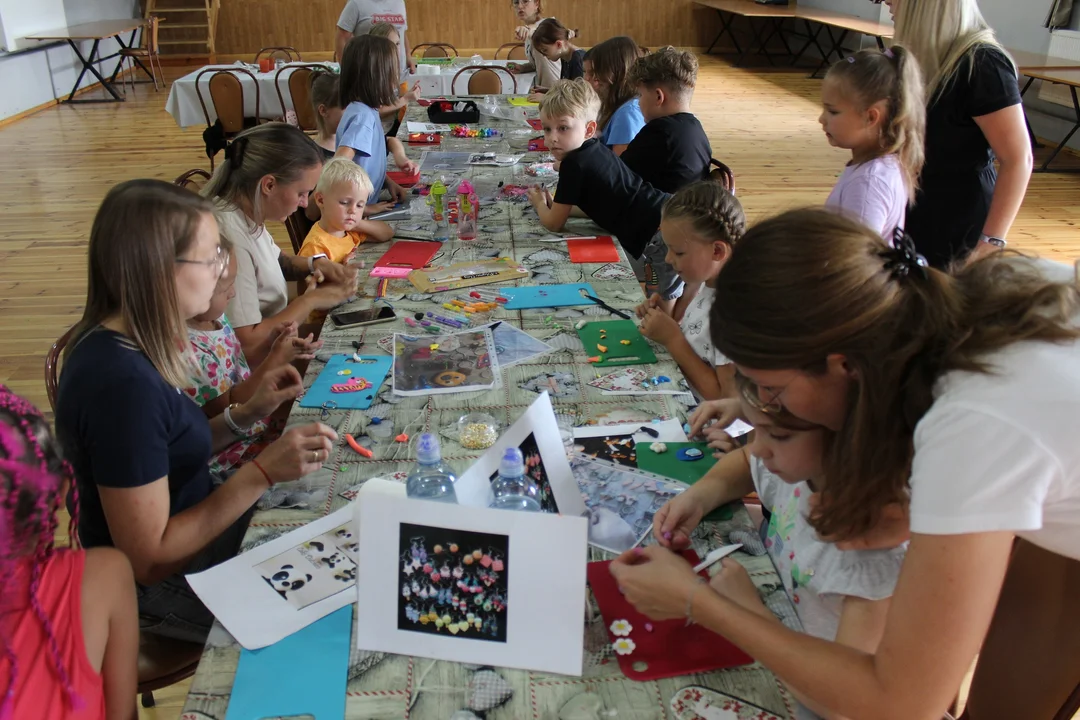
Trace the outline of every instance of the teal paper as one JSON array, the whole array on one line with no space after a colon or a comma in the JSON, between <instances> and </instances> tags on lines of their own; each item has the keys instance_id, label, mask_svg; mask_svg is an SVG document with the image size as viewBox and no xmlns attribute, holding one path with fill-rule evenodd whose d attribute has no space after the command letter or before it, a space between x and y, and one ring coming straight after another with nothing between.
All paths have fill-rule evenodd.
<instances>
[{"instance_id":1,"label":"teal paper","mask_svg":"<svg viewBox=\"0 0 1080 720\"><path fill-rule=\"evenodd\" d=\"M333 355L300 402L301 407L318 408L328 401L334 401L340 409L366 409L371 406L392 366L393 360L390 356L361 356L361 360L370 362L355 362L352 355ZM344 393L335 393L330 389L333 385L346 383L350 378L364 378L372 384L370 388L359 391ZM338 375L342 370L348 370L350 375Z\"/></svg>"},{"instance_id":2,"label":"teal paper","mask_svg":"<svg viewBox=\"0 0 1080 720\"><path fill-rule=\"evenodd\" d=\"M352 631L353 605L344 607L270 646L252 651L242 648L225 720L261 720L269 718L311 715L317 720L339 720L345 716L346 690Z\"/></svg>"},{"instance_id":3,"label":"teal paper","mask_svg":"<svg viewBox=\"0 0 1080 720\"><path fill-rule=\"evenodd\" d=\"M589 283L578 283L576 284L561 284L500 288L498 292L509 301L503 306L507 309L526 309L588 305L596 305L593 301L584 298L581 293L581 289L595 297L596 292Z\"/></svg>"}]
</instances>

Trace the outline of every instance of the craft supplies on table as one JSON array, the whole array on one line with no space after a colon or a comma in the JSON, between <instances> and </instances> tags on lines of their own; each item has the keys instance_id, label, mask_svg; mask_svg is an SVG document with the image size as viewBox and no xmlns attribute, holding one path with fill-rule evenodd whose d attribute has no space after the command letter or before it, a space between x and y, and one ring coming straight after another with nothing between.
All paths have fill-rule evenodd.
<instances>
[{"instance_id":1,"label":"craft supplies on table","mask_svg":"<svg viewBox=\"0 0 1080 720\"><path fill-rule=\"evenodd\" d=\"M620 591L610 571L610 561L589 563L587 570L589 584L609 632L619 667L627 677L640 681L706 672L715 669L752 664L753 659L721 636L698 624L687 624L686 619L652 620L635 610ZM683 557L693 565L699 562L699 556L692 550L682 552ZM708 573L702 570L701 577L708 577Z\"/></svg>"},{"instance_id":2,"label":"craft supplies on table","mask_svg":"<svg viewBox=\"0 0 1080 720\"><path fill-rule=\"evenodd\" d=\"M476 329L453 334L433 336L413 336L394 333L393 394L409 396L488 390L501 385L501 376L490 330Z\"/></svg>"},{"instance_id":3,"label":"craft supplies on table","mask_svg":"<svg viewBox=\"0 0 1080 720\"><path fill-rule=\"evenodd\" d=\"M418 183L420 179L420 172L418 168L414 173L407 173L403 171L387 171L386 177L395 182L400 186L408 188L412 187Z\"/></svg>"},{"instance_id":4,"label":"craft supplies on table","mask_svg":"<svg viewBox=\"0 0 1080 720\"><path fill-rule=\"evenodd\" d=\"M439 252L442 248L442 244L438 242L416 241L397 241L376 262L370 273L372 277L404 278L408 276L411 271L425 267Z\"/></svg>"},{"instance_id":5,"label":"craft supplies on table","mask_svg":"<svg viewBox=\"0 0 1080 720\"><path fill-rule=\"evenodd\" d=\"M632 320L604 320L587 323L576 330L592 363L600 367L657 363L657 358L651 347Z\"/></svg>"},{"instance_id":6,"label":"craft supplies on table","mask_svg":"<svg viewBox=\"0 0 1080 720\"><path fill-rule=\"evenodd\" d=\"M520 309L551 308L594 304L583 296L596 293L589 283L573 283L501 288L500 293L509 300L506 304L506 309Z\"/></svg>"},{"instance_id":7,"label":"craft supplies on table","mask_svg":"<svg viewBox=\"0 0 1080 720\"><path fill-rule=\"evenodd\" d=\"M570 238L566 240L571 262L578 263L601 263L618 262L620 257L614 241L609 235L590 238Z\"/></svg>"},{"instance_id":8,"label":"craft supplies on table","mask_svg":"<svg viewBox=\"0 0 1080 720\"><path fill-rule=\"evenodd\" d=\"M464 262L442 267L416 270L408 274L409 281L421 292L431 293L464 288L487 284L513 281L528 278L530 274L528 270L511 258Z\"/></svg>"},{"instance_id":9,"label":"craft supplies on table","mask_svg":"<svg viewBox=\"0 0 1080 720\"><path fill-rule=\"evenodd\" d=\"M343 409L366 409L370 407L382 384L391 368L392 358L385 356L364 356L343 354L332 356L299 403L301 407L324 407L329 403L333 403L331 407Z\"/></svg>"}]
</instances>

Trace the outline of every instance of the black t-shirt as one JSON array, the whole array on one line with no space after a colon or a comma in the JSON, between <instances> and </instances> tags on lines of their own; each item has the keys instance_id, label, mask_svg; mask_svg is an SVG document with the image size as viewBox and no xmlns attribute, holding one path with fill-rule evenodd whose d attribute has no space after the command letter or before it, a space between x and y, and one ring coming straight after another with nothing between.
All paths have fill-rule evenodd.
<instances>
[{"instance_id":1,"label":"black t-shirt","mask_svg":"<svg viewBox=\"0 0 1080 720\"><path fill-rule=\"evenodd\" d=\"M560 78L566 80L573 80L583 77L584 73L584 59L586 52L579 49L574 51L569 59L563 61L562 65Z\"/></svg>"},{"instance_id":2,"label":"black t-shirt","mask_svg":"<svg viewBox=\"0 0 1080 720\"><path fill-rule=\"evenodd\" d=\"M554 202L578 206L596 223L619 239L625 249L635 257L640 257L645 246L659 228L662 207L669 195L654 188L626 166L611 150L597 139L588 139L580 148L567 154L562 162Z\"/></svg>"},{"instance_id":3,"label":"black t-shirt","mask_svg":"<svg viewBox=\"0 0 1080 720\"><path fill-rule=\"evenodd\" d=\"M130 488L142 486L168 476L171 517L204 500L213 489L208 464L213 449L209 424L200 407L164 380L146 356L121 334L101 328L85 336L72 350L60 377L55 421L59 440L75 472L80 504L79 536L85 547L113 545L97 487Z\"/></svg>"},{"instance_id":4,"label":"black t-shirt","mask_svg":"<svg viewBox=\"0 0 1080 720\"><path fill-rule=\"evenodd\" d=\"M927 105L926 158L914 206L908 210L905 226L915 241L919 250L934 267L942 267L964 255L976 245L986 219L996 182L993 151L974 118L987 115L1021 103L1017 76L1008 58L995 46L982 46L960 61L954 79Z\"/></svg>"},{"instance_id":5,"label":"black t-shirt","mask_svg":"<svg viewBox=\"0 0 1080 720\"><path fill-rule=\"evenodd\" d=\"M692 113L679 113L674 115L657 118L648 122L631 142L620 157L629 168L655 187L665 192L673 193L689 183L705 179L708 175L712 150L706 134L697 118Z\"/></svg>"}]
</instances>

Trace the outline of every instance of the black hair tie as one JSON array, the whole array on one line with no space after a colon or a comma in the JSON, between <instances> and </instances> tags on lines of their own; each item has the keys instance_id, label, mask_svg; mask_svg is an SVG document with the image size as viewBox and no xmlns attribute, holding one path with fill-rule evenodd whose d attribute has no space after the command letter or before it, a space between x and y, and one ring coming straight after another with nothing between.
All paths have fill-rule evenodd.
<instances>
[{"instance_id":1,"label":"black hair tie","mask_svg":"<svg viewBox=\"0 0 1080 720\"><path fill-rule=\"evenodd\" d=\"M246 148L247 138L240 137L228 144L225 149L225 157L233 169L241 168L244 152Z\"/></svg>"},{"instance_id":2,"label":"black hair tie","mask_svg":"<svg viewBox=\"0 0 1080 720\"><path fill-rule=\"evenodd\" d=\"M884 267L897 279L908 277L912 272L918 272L924 279L928 277L927 268L928 264L924 257L918 253L913 238L903 230L897 227L894 232L890 250L880 253L885 261Z\"/></svg>"}]
</instances>

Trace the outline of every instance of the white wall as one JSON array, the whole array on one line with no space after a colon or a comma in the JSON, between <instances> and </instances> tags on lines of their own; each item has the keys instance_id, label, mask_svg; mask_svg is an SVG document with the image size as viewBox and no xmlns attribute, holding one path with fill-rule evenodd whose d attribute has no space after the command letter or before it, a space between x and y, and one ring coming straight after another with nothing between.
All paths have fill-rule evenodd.
<instances>
[{"instance_id":1,"label":"white wall","mask_svg":"<svg viewBox=\"0 0 1080 720\"><path fill-rule=\"evenodd\" d=\"M34 50L26 50L13 53L0 53L0 115L3 119L59 98L67 97L82 67L67 43ZM63 0L63 12L56 12L56 27L100 20L137 17L137 0ZM114 53L118 45L112 40L101 41L99 55L108 55ZM111 60L100 66L98 71L107 76L114 70L116 61ZM81 88L92 84L97 80L88 72L83 79ZM83 42L80 47L84 55L88 55L92 42ZM31 3L38 0L20 0Z\"/></svg>"}]
</instances>

